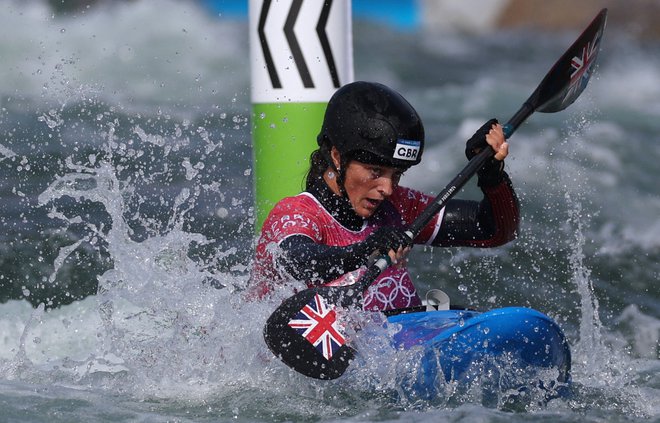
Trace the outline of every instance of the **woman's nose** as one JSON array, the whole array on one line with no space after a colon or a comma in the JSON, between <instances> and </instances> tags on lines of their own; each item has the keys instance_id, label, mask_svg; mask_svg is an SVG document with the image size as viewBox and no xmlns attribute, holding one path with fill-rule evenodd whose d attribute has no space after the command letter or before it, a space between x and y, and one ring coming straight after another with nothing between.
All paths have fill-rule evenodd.
<instances>
[{"instance_id":1,"label":"woman's nose","mask_svg":"<svg viewBox=\"0 0 660 423\"><path fill-rule=\"evenodd\" d=\"M378 191L386 198L392 195L394 186L394 182L393 182L392 178L386 177L382 177L379 182Z\"/></svg>"}]
</instances>

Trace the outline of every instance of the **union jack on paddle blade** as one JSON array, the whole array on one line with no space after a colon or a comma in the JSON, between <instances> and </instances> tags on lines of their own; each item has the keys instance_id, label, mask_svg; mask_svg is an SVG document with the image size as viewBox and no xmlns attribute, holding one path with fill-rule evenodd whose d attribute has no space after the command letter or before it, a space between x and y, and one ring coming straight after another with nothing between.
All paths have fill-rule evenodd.
<instances>
[{"instance_id":1,"label":"union jack on paddle blade","mask_svg":"<svg viewBox=\"0 0 660 423\"><path fill-rule=\"evenodd\" d=\"M347 343L336 318L336 312L334 306L329 306L323 297L316 294L311 301L300 310L293 319L289 321L288 325L313 345L323 356L327 361L331 360L336 351Z\"/></svg>"},{"instance_id":2,"label":"union jack on paddle blade","mask_svg":"<svg viewBox=\"0 0 660 423\"><path fill-rule=\"evenodd\" d=\"M598 32L593 41L588 43L583 48L581 54L574 56L571 62L572 71L570 81L570 85L565 96L564 101L570 100L572 101L576 95L583 91L589 81L590 75L593 70L593 65L598 54L599 50L600 39L602 35L602 32Z\"/></svg>"}]
</instances>

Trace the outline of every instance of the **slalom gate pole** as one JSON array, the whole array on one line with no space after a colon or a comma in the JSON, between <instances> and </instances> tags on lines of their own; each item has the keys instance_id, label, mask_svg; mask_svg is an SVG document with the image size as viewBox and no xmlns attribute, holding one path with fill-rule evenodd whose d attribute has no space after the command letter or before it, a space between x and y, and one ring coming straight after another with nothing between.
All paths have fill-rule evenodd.
<instances>
[{"instance_id":1,"label":"slalom gate pole","mask_svg":"<svg viewBox=\"0 0 660 423\"><path fill-rule=\"evenodd\" d=\"M313 2L300 0L249 0L249 32L251 78L253 169L255 193L255 231L260 232L263 223L274 204L284 197L297 194L303 189L305 176L309 166L309 156L317 147L316 138L320 129L327 102L337 88L353 80L351 2L342 0Z\"/></svg>"}]
</instances>

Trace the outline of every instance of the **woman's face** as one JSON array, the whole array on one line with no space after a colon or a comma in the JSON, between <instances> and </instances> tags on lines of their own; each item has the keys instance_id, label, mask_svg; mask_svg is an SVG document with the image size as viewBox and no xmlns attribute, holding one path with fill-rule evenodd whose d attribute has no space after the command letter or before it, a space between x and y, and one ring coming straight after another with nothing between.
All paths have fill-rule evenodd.
<instances>
[{"instance_id":1,"label":"woman's face","mask_svg":"<svg viewBox=\"0 0 660 423\"><path fill-rule=\"evenodd\" d=\"M356 213L363 218L367 218L371 216L385 199L389 198L398 184L403 173L402 169L387 166L366 164L354 160L349 163L345 174L344 187L348 197Z\"/></svg>"}]
</instances>

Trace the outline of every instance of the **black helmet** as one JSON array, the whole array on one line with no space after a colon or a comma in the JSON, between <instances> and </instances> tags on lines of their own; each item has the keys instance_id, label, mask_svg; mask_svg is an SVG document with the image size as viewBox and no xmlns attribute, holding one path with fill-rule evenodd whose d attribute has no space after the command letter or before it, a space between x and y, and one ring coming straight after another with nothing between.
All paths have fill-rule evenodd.
<instances>
[{"instance_id":1,"label":"black helmet","mask_svg":"<svg viewBox=\"0 0 660 423\"><path fill-rule=\"evenodd\" d=\"M337 90L328 103L321 131L317 139L319 145L335 146L344 158L354 159L367 163L375 163L398 168L406 168L420 163L424 145L424 129L420 117L412 106L400 94L386 86L378 83L358 81L345 85Z\"/></svg>"}]
</instances>

